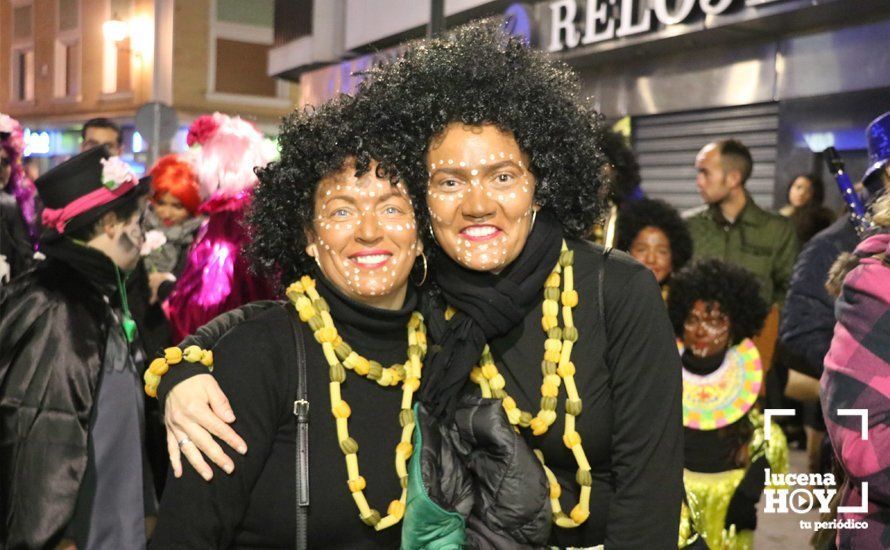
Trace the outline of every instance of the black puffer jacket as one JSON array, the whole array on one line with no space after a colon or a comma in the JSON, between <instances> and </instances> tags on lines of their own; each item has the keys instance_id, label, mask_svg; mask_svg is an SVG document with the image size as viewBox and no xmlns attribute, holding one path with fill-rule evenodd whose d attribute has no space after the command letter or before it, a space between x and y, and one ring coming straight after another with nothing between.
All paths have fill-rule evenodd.
<instances>
[{"instance_id":1,"label":"black puffer jacket","mask_svg":"<svg viewBox=\"0 0 890 550\"><path fill-rule=\"evenodd\" d=\"M830 297L824 286L831 266L842 252L852 252L859 240L847 216L843 216L808 242L795 263L788 293L782 314L779 337L783 350L783 355L790 367L816 378L822 375L824 357L830 346L835 324L834 299Z\"/></svg>"}]
</instances>

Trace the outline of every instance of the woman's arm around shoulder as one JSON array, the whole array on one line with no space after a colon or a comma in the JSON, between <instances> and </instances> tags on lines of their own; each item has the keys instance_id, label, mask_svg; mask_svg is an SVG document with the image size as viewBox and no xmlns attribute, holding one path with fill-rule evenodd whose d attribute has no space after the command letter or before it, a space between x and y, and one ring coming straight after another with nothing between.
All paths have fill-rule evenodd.
<instances>
[{"instance_id":1,"label":"woman's arm around shoulder","mask_svg":"<svg viewBox=\"0 0 890 550\"><path fill-rule=\"evenodd\" d=\"M181 478L168 480L161 505L159 521L152 548L191 548L228 547L244 515L254 486L263 469L280 426L289 419L289 405L293 398L295 381L288 356L294 344L286 309L277 307L242 323L225 334L214 349L214 377L238 414L232 427L242 435L250 450L245 455L234 455L234 471L230 475L215 466L213 480L208 483L194 469L186 468ZM184 446L195 444L189 441Z\"/></svg>"}]
</instances>

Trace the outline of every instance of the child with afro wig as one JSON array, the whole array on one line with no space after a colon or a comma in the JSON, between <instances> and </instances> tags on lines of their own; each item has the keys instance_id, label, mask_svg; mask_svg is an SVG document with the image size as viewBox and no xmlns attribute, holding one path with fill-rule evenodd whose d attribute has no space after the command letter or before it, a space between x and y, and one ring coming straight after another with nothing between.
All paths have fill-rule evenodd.
<instances>
[{"instance_id":1,"label":"child with afro wig","mask_svg":"<svg viewBox=\"0 0 890 550\"><path fill-rule=\"evenodd\" d=\"M715 259L696 262L674 274L668 301L669 314L677 339L682 361L685 460L684 481L687 498L681 514L680 547L691 546L700 535L711 549L747 550L751 548L757 520L756 506L764 489L764 472L784 473L788 471L787 443L778 425L772 424L770 440L766 441L763 417L755 406L764 377L760 355L751 338L762 328L769 308L759 294L759 285L753 274L743 268Z\"/></svg>"}]
</instances>

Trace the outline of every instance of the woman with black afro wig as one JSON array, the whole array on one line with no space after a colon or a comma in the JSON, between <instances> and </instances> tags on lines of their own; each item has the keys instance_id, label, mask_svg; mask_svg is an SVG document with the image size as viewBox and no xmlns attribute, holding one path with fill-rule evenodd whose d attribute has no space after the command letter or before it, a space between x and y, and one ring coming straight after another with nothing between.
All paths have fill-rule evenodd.
<instances>
[{"instance_id":1,"label":"woman with black afro wig","mask_svg":"<svg viewBox=\"0 0 890 550\"><path fill-rule=\"evenodd\" d=\"M626 251L652 271L660 285L665 289L672 273L684 267L692 256L693 244L689 231L677 210L664 201L655 199L644 199L629 204L621 212L617 222L616 245L618 249Z\"/></svg>"},{"instance_id":2,"label":"woman with black afro wig","mask_svg":"<svg viewBox=\"0 0 890 550\"><path fill-rule=\"evenodd\" d=\"M601 126L598 115L581 96L577 74L504 32L500 21L488 20L460 28L442 38L418 42L394 62L371 70L357 93L358 107L372 113L377 134L392 136L381 153L384 162L397 166L430 223L422 229L430 262L431 293L425 316L437 348L428 356L421 398L435 413L448 417L464 391L501 399L509 421L528 432L550 475L554 527L549 544L558 547L669 548L676 545L677 513L682 499L681 393L679 360L658 286L648 270L621 252L609 254L583 240L603 210Z\"/></svg>"},{"instance_id":3,"label":"woman with black afro wig","mask_svg":"<svg viewBox=\"0 0 890 550\"><path fill-rule=\"evenodd\" d=\"M683 367L683 412L685 452L685 484L688 506L681 515L681 548L693 541L696 531L710 548L751 549L756 522L756 507L764 487L764 470L768 468L775 473L788 472L787 443L778 425L772 424L770 441L765 441L763 418L755 405L764 376L760 355L751 339L762 327L769 309L759 293L759 285L755 276L743 268L715 259L696 262L674 274L668 304L669 313L678 341Z\"/></svg>"}]
</instances>

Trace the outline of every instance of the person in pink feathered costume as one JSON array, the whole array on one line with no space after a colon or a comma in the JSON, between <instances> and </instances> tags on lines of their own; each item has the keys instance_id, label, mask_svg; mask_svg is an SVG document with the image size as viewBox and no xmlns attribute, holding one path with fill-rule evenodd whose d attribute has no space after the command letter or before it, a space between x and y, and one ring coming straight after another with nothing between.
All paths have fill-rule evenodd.
<instances>
[{"instance_id":1,"label":"person in pink feathered costume","mask_svg":"<svg viewBox=\"0 0 890 550\"><path fill-rule=\"evenodd\" d=\"M177 342L220 314L252 301L271 298L273 293L269 284L248 271L249 263L241 250L247 236L240 222L251 200L253 189L258 182L253 167L266 165L275 156L274 148L253 125L237 117L216 113L199 117L191 126L187 138L202 200L199 211L207 217L188 253L187 262L164 306L171 323L173 340Z\"/></svg>"},{"instance_id":2,"label":"person in pink feathered costume","mask_svg":"<svg viewBox=\"0 0 890 550\"><path fill-rule=\"evenodd\" d=\"M18 121L0 112L0 281L7 280L26 269L31 262L37 237L36 208L35 204L36 190L33 183L27 176L21 162L24 148L23 131Z\"/></svg>"}]
</instances>

